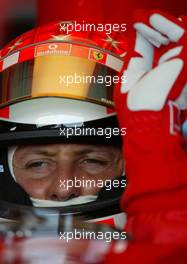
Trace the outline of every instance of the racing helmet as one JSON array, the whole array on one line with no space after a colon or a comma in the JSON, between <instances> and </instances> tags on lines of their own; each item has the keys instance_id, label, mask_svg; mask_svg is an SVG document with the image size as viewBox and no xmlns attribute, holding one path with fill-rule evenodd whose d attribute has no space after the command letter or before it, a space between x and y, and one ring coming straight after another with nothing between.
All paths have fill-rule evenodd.
<instances>
[{"instance_id":1,"label":"racing helmet","mask_svg":"<svg viewBox=\"0 0 187 264\"><path fill-rule=\"evenodd\" d=\"M74 214L83 215L89 219L102 219L109 218L109 222L114 222L113 216L120 213L119 198L124 189L125 173L115 176L120 182L119 186L107 191L105 185L99 192L97 198L85 201L84 197L77 204L67 202L66 207L55 201L41 201L37 199L31 199L22 186L17 183L12 166L13 155L19 146L37 144L82 144L114 146L121 148L121 131L118 126L113 99L113 88L119 80L118 74L122 68L127 49L127 39L125 34L121 32L113 32L109 34L105 32L77 30L73 27L76 21L59 21L44 25L25 33L6 45L1 51L0 69L1 73L0 82L0 184L1 191L0 199L13 205L25 207L34 206L55 208L62 214ZM69 26L72 32L67 31Z\"/></svg>"}]
</instances>

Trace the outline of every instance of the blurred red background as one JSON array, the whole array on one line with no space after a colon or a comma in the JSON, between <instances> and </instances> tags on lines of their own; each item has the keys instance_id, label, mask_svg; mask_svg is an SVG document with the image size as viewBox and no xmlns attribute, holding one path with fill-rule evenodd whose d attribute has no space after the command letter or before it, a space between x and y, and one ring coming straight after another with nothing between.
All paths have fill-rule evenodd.
<instances>
[{"instance_id":1,"label":"blurred red background","mask_svg":"<svg viewBox=\"0 0 187 264\"><path fill-rule=\"evenodd\" d=\"M185 12L187 15L187 2L183 1L173 0L92 0L71 0L67 1L61 0L48 1L44 0L38 0L38 15L39 23L44 23L56 19L65 19L69 20L73 18L74 19L85 19L92 20L95 22L111 22L109 23L118 22L126 22L129 18L134 9L139 8L155 9L156 8L169 12L175 15L178 15Z\"/></svg>"},{"instance_id":2,"label":"blurred red background","mask_svg":"<svg viewBox=\"0 0 187 264\"><path fill-rule=\"evenodd\" d=\"M134 9L139 8L155 9L156 8L161 9L174 15L187 14L187 4L185 1L171 0L121 0L53 0L31 0L27 1L23 0L0 0L0 46L1 46L20 34L37 25L46 23L47 22L55 20L87 20L95 22L110 23L127 23Z\"/></svg>"}]
</instances>

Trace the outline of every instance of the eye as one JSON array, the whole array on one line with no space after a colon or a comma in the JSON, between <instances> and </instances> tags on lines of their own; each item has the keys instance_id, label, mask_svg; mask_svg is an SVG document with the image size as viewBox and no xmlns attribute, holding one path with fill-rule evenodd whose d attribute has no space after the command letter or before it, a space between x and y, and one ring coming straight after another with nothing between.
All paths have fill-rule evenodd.
<instances>
[{"instance_id":1,"label":"eye","mask_svg":"<svg viewBox=\"0 0 187 264\"><path fill-rule=\"evenodd\" d=\"M52 161L48 160L33 160L29 162L25 165L25 169L29 172L39 174L48 174L54 171L56 167L56 163Z\"/></svg>"},{"instance_id":2,"label":"eye","mask_svg":"<svg viewBox=\"0 0 187 264\"><path fill-rule=\"evenodd\" d=\"M103 172L108 166L109 162L104 160L93 158L87 158L83 159L80 163L80 166L82 170L90 174L97 174Z\"/></svg>"},{"instance_id":3,"label":"eye","mask_svg":"<svg viewBox=\"0 0 187 264\"><path fill-rule=\"evenodd\" d=\"M42 168L40 169L45 168L49 165L47 162L41 161L36 161L34 162L33 162L27 165L26 168L29 168L27 169L32 168Z\"/></svg>"},{"instance_id":4,"label":"eye","mask_svg":"<svg viewBox=\"0 0 187 264\"><path fill-rule=\"evenodd\" d=\"M109 163L107 161L103 161L98 159L86 159L81 162L85 164L91 164L102 165L106 165Z\"/></svg>"},{"instance_id":5,"label":"eye","mask_svg":"<svg viewBox=\"0 0 187 264\"><path fill-rule=\"evenodd\" d=\"M14 167L19 169L23 170L26 176L31 179L39 179L50 176L51 174L52 176L55 171L56 167L56 162L50 159L31 159L26 162L21 166L19 167L14 165Z\"/></svg>"}]
</instances>

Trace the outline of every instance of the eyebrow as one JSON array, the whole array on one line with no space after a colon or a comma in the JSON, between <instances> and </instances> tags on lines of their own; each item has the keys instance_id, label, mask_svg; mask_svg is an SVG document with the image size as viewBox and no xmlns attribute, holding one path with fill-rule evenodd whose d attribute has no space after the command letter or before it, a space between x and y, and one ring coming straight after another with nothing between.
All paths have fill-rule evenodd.
<instances>
[{"instance_id":1,"label":"eyebrow","mask_svg":"<svg viewBox=\"0 0 187 264\"><path fill-rule=\"evenodd\" d=\"M78 150L73 153L80 155L83 155L88 154L94 152L98 152L102 153L105 152L109 152L107 150L103 150L97 149L99 150L91 148L86 148L88 149Z\"/></svg>"},{"instance_id":2,"label":"eyebrow","mask_svg":"<svg viewBox=\"0 0 187 264\"><path fill-rule=\"evenodd\" d=\"M34 150L26 151L25 153L25 149L24 151L21 155L21 156L25 155L30 154L30 155L35 154L49 156L55 156L56 154L56 152L51 152L47 150Z\"/></svg>"},{"instance_id":3,"label":"eyebrow","mask_svg":"<svg viewBox=\"0 0 187 264\"><path fill-rule=\"evenodd\" d=\"M92 147L87 147L87 148L80 150L75 150L74 149L73 154L78 155L83 155L88 154L93 152L108 153L108 149L104 149L104 151L102 148L96 149ZM30 154L35 154L42 155L46 156L53 157L59 153L57 151L53 151L37 149L34 149L27 152L28 153L24 153L21 155Z\"/></svg>"},{"instance_id":4,"label":"eyebrow","mask_svg":"<svg viewBox=\"0 0 187 264\"><path fill-rule=\"evenodd\" d=\"M56 152L51 152L47 150L34 150L29 153L31 154L36 154L48 156L55 156L56 154Z\"/></svg>"}]
</instances>

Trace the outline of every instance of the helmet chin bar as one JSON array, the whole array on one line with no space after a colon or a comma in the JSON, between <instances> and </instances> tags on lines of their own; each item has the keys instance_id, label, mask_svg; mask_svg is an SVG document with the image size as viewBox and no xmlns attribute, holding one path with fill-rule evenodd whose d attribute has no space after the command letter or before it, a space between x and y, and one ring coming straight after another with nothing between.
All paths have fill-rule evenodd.
<instances>
[{"instance_id":1,"label":"helmet chin bar","mask_svg":"<svg viewBox=\"0 0 187 264\"><path fill-rule=\"evenodd\" d=\"M96 263L95 259L99 259L104 258L104 254L107 254L110 248L110 244L105 242L111 242L115 241L116 234L118 231L120 240L128 239L126 232L102 223L86 222L82 219L69 214L60 215L58 211L43 210L43 212L39 209L33 208L28 210L26 207L13 206L8 203L4 203L0 201L0 215L7 219L3 222L1 218L0 228L1 242L3 249L1 256L6 263L9 263L11 254L11 261L17 261L18 257L20 263L25 263L25 260L33 263L33 258L36 263L41 263L41 258L47 254L48 263L52 263L57 259L61 259L64 264L64 255L68 259L78 259L79 256L82 264L82 259L89 260L84 263ZM99 242L97 239L99 236Z\"/></svg>"},{"instance_id":2,"label":"helmet chin bar","mask_svg":"<svg viewBox=\"0 0 187 264\"><path fill-rule=\"evenodd\" d=\"M53 207L48 208L44 207L38 207L26 206L8 202L0 200L0 218L13 221L18 221L22 220L22 215L28 216L32 215L46 218L55 217L57 219L62 219L67 216L73 217L84 220L84 221L99 222L107 223L107 219L113 220L113 226L115 226L114 218L119 215L121 219L121 210L119 204L119 197L103 201L97 201L86 204L77 205L65 207ZM118 226L123 227L123 223L119 223Z\"/></svg>"},{"instance_id":3,"label":"helmet chin bar","mask_svg":"<svg viewBox=\"0 0 187 264\"><path fill-rule=\"evenodd\" d=\"M85 219L80 216L76 218L74 214L67 214L61 215L58 211L44 210L40 210L35 208L29 209L27 207L15 206L14 207L10 204L5 202L0 201L0 216L3 218L0 218L1 222L0 227L0 233L1 237L10 237L9 242L12 242L12 238L16 237L32 239L33 238L57 238L59 241L60 235L64 232L74 232L75 230L79 230L79 232L85 232L85 230L89 230L96 233L101 231L106 233L107 231L112 233L116 231L121 232L120 229L110 226L104 224L104 222L99 222L99 225L91 221L84 221Z\"/></svg>"}]
</instances>

